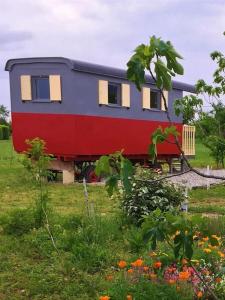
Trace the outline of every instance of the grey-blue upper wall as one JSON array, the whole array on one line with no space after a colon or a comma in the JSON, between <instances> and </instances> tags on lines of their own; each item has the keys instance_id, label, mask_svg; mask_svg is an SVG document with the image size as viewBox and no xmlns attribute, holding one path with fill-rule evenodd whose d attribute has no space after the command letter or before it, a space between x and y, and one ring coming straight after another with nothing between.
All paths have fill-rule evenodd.
<instances>
[{"instance_id":1,"label":"grey-blue upper wall","mask_svg":"<svg viewBox=\"0 0 225 300\"><path fill-rule=\"evenodd\" d=\"M40 61L29 59L25 59L19 63L12 63L8 62L8 67L6 64L6 70L10 70L10 84L12 112L38 113L59 114L71 114L97 116L145 120L168 121L165 112L157 110L142 110L142 98L141 94L136 88L134 84L128 81L123 77L119 76L115 76L115 72L110 74L110 67L105 69L109 71L104 73L98 72L94 72L80 68L71 67L71 61L48 61L44 62L40 58ZM49 102L31 101L21 102L20 75L55 75L53 74L61 75L62 99L62 103ZM111 106L99 106L98 101L98 80L101 79L121 83L130 83L130 108L117 107ZM181 83L175 83L173 88L169 93L169 97L168 106L174 122L182 123L182 118L174 116L173 107L173 103L175 99L182 97L183 92ZM145 84L151 88L155 88L155 86L147 80L149 83Z\"/></svg>"}]
</instances>

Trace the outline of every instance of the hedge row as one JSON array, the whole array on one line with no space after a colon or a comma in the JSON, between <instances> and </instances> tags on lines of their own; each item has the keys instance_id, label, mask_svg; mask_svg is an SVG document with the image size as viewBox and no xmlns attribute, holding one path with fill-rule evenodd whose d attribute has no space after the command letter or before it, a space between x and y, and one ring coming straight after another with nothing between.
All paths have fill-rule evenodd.
<instances>
[{"instance_id":1,"label":"hedge row","mask_svg":"<svg viewBox=\"0 0 225 300\"><path fill-rule=\"evenodd\" d=\"M0 140L8 140L10 136L10 130L9 126L4 125L0 125Z\"/></svg>"}]
</instances>

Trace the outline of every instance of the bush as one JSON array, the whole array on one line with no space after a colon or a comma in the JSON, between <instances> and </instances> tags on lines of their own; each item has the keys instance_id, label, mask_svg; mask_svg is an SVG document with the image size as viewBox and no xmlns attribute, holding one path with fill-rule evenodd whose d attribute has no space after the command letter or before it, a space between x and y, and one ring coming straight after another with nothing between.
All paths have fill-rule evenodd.
<instances>
[{"instance_id":1,"label":"bush","mask_svg":"<svg viewBox=\"0 0 225 300\"><path fill-rule=\"evenodd\" d=\"M185 196L182 189L164 180L158 181L151 183L144 181L139 180L139 178L152 180L155 179L155 175L154 175L147 170L141 170L134 180L133 179L131 193L127 194L124 194L122 201L122 207L126 215L130 217L133 222L138 223L142 220L144 216L149 215L150 213L158 208L162 211L169 211L177 207L185 200Z\"/></svg>"},{"instance_id":2,"label":"bush","mask_svg":"<svg viewBox=\"0 0 225 300\"><path fill-rule=\"evenodd\" d=\"M10 136L10 130L9 126L3 125L2 126L3 134L3 138L4 140L8 140Z\"/></svg>"},{"instance_id":3,"label":"bush","mask_svg":"<svg viewBox=\"0 0 225 300\"><path fill-rule=\"evenodd\" d=\"M2 133L2 134L0 133L0 139L7 140L8 140L10 135L10 131L9 126L4 125L0 125L0 130Z\"/></svg>"},{"instance_id":4,"label":"bush","mask_svg":"<svg viewBox=\"0 0 225 300\"><path fill-rule=\"evenodd\" d=\"M102 267L110 265L115 258L116 252L112 250L119 240L123 241L121 233L119 220L114 218L110 219L107 219L99 217L90 218L70 216L68 220L70 222L63 222L62 227L63 228L62 232L57 235L58 239L57 247L63 251L69 252L71 255L71 259L74 265L80 269L84 270L89 273L95 273L100 271Z\"/></svg>"},{"instance_id":5,"label":"bush","mask_svg":"<svg viewBox=\"0 0 225 300\"><path fill-rule=\"evenodd\" d=\"M33 212L31 209L15 209L8 213L8 214L1 217L0 222L2 226L4 233L14 235L16 236L20 236L26 233L27 233L35 227L35 222Z\"/></svg>"}]
</instances>

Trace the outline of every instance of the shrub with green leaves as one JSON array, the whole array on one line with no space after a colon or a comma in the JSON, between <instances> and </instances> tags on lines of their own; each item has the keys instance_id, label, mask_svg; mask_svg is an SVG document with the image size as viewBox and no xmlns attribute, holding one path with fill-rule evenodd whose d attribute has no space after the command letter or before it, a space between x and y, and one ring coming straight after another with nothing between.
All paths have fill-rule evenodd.
<instances>
[{"instance_id":1,"label":"shrub with green leaves","mask_svg":"<svg viewBox=\"0 0 225 300\"><path fill-rule=\"evenodd\" d=\"M0 222L4 233L17 236L20 236L27 233L35 227L34 215L32 210L30 209L15 209L11 211L8 214L1 217Z\"/></svg>"},{"instance_id":2,"label":"shrub with green leaves","mask_svg":"<svg viewBox=\"0 0 225 300\"><path fill-rule=\"evenodd\" d=\"M143 217L150 214L150 213L158 208L162 211L169 211L177 207L185 200L185 196L183 190L179 187L167 181L163 180L156 181L155 182L156 178L153 174L146 170L138 171L139 173L138 177L136 176L132 181L132 185L131 192L124 194L121 205L126 215L130 217L133 222L138 223L142 221ZM139 180L140 176L142 180ZM146 180L149 179L149 181Z\"/></svg>"},{"instance_id":3,"label":"shrub with green leaves","mask_svg":"<svg viewBox=\"0 0 225 300\"><path fill-rule=\"evenodd\" d=\"M2 131L2 139L4 140L8 140L10 136L10 131L9 126L5 125L0 125L0 127Z\"/></svg>"},{"instance_id":4,"label":"shrub with green leaves","mask_svg":"<svg viewBox=\"0 0 225 300\"><path fill-rule=\"evenodd\" d=\"M118 240L121 240L121 244L123 242L123 238L121 234L120 225L120 221L117 216L117 219L113 218L105 219L97 216L93 218L88 218L72 216L68 218L71 224L63 222L62 232L57 234L58 240L58 246L61 251L65 251L69 253L74 266L89 273L95 273L100 271L103 266L110 266L115 259L117 252L112 250L116 245Z\"/></svg>"}]
</instances>

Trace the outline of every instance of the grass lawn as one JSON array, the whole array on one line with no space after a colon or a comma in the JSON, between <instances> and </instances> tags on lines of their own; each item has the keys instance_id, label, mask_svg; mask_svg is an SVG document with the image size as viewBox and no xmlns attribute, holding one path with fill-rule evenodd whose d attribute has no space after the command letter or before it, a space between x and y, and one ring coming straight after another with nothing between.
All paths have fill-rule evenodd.
<instances>
[{"instance_id":1,"label":"grass lawn","mask_svg":"<svg viewBox=\"0 0 225 300\"><path fill-rule=\"evenodd\" d=\"M12 148L11 142L7 141L0 141L0 191L1 189L0 198L1 212L4 212L12 208L19 207L24 208L32 204L35 199L37 191L32 187L27 174L22 165L20 156L15 153ZM60 183L50 183L49 188L52 204L57 212L64 214L73 213L81 213L84 208L84 192L83 185L78 183L70 185L63 185ZM90 200L93 200L96 204L96 209L103 213L110 213L113 209L113 203L109 198L103 186L95 186L89 185L88 189Z\"/></svg>"},{"instance_id":2,"label":"grass lawn","mask_svg":"<svg viewBox=\"0 0 225 300\"><path fill-rule=\"evenodd\" d=\"M102 288L101 283L102 274L93 271L93 275L87 270L87 266L80 266L80 258L79 264L73 261L67 252L62 252L60 260L53 249L45 228L42 233L38 231L28 235L20 237L2 234L0 225L0 299L10 300L25 299L92 299L91 294L96 300L96 293ZM16 208L28 208L33 206L37 196L37 192L31 183L25 170L20 161L21 157L14 152L10 141L0 141L0 217ZM85 215L85 202L83 185L78 183L65 186L60 183L49 183L49 189L50 201L55 213L62 217L59 222L56 220L57 223L63 222L63 216L74 215ZM113 201L109 198L103 186L96 186L88 185L89 199L95 202L95 212L105 218L109 218L117 208ZM110 252L113 251L113 255L109 254L109 259L118 260L121 252L126 256L126 251L120 246L122 244L119 238L115 243L110 243ZM60 228L51 228L59 234ZM98 250L92 249L93 252ZM94 253L92 258L95 259Z\"/></svg>"},{"instance_id":3,"label":"grass lawn","mask_svg":"<svg viewBox=\"0 0 225 300\"><path fill-rule=\"evenodd\" d=\"M196 189L190 192L190 212L202 213L211 214L209 213L216 214L220 214L225 215L225 185L220 185L218 186L212 186L209 190L203 189ZM202 144L197 140L196 143L196 158L190 161L193 167L202 168L206 168L208 164L211 168L216 168L216 165L212 158L209 154L209 150Z\"/></svg>"},{"instance_id":4,"label":"grass lawn","mask_svg":"<svg viewBox=\"0 0 225 300\"><path fill-rule=\"evenodd\" d=\"M208 148L203 145L200 141L196 140L196 155L194 159L190 160L192 166L195 167L202 168L206 168L208 164L211 167L216 168L216 165L209 153L210 153Z\"/></svg>"},{"instance_id":5,"label":"grass lawn","mask_svg":"<svg viewBox=\"0 0 225 300\"><path fill-rule=\"evenodd\" d=\"M113 200L109 198L103 186L89 185L88 190L90 200L94 200L96 212L101 216L101 220L87 227L87 232L80 233L77 229L78 220L76 216L85 214L84 193L82 184L75 183L67 186L60 183L50 183L49 188L51 205L56 215L51 224L53 233L56 238L56 242L60 250L60 258L55 251L45 229L35 230L20 237L3 233L0 225L0 300L29 299L74 299L78 300L97 299L100 292L104 287L102 279L110 270L110 266L114 264L120 259L134 256L138 256L128 250L129 239L127 237L128 231L119 220L114 218L114 212L118 211L118 207ZM10 141L0 141L0 214L1 218L14 208L27 208L33 206L38 193L31 183L20 161L20 155L15 154ZM198 212L215 212L225 213L225 190L224 186L218 186L207 191L199 189L191 191L191 210ZM197 145L197 157L195 164L202 165L208 158L203 147ZM84 248L83 238L93 240L90 247ZM68 224L64 223L64 218L71 216ZM97 245L102 243L102 248ZM64 241L62 245L60 241Z\"/></svg>"}]
</instances>

